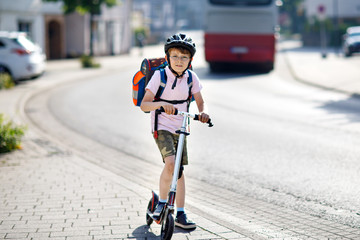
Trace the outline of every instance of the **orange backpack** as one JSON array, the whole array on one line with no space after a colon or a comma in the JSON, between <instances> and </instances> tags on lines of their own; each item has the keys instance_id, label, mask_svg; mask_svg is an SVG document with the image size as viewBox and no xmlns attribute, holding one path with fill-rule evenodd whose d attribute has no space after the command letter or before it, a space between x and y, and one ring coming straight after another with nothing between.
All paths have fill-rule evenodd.
<instances>
[{"instance_id":1,"label":"orange backpack","mask_svg":"<svg viewBox=\"0 0 360 240\"><path fill-rule=\"evenodd\" d=\"M164 68L168 65L165 59L166 58L157 58L149 59L145 58L142 62L141 65L140 70L134 75L132 83L133 83L132 92L133 102L135 106L140 106L143 98L145 94L145 89L148 83L155 71L156 70Z\"/></svg>"}]
</instances>

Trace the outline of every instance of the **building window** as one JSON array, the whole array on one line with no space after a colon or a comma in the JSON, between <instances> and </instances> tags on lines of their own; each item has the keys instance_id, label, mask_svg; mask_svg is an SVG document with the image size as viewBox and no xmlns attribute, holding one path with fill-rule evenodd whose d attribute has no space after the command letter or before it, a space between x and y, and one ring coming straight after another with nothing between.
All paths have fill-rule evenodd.
<instances>
[{"instance_id":1,"label":"building window","mask_svg":"<svg viewBox=\"0 0 360 240\"><path fill-rule=\"evenodd\" d=\"M27 35L31 40L32 38L32 24L31 22L23 21L18 21L18 31L27 33Z\"/></svg>"}]
</instances>

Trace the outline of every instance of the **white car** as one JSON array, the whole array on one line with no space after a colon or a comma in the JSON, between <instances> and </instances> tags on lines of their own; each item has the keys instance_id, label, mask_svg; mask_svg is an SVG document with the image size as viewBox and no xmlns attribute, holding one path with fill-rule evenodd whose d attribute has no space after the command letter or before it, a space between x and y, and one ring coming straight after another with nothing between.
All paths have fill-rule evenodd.
<instances>
[{"instance_id":1,"label":"white car","mask_svg":"<svg viewBox=\"0 0 360 240\"><path fill-rule=\"evenodd\" d=\"M5 72L9 73L12 77L14 81L25 79L35 78L41 75L45 71L46 61L46 57L43 53L40 47L36 45L26 37L26 33L18 32L4 32L0 31L0 72Z\"/></svg>"},{"instance_id":2,"label":"white car","mask_svg":"<svg viewBox=\"0 0 360 240\"><path fill-rule=\"evenodd\" d=\"M345 35L343 36L344 38L343 48L345 56L348 57L352 56L354 52L355 53L360 53L360 26L356 26L352 27L349 27L347 30Z\"/></svg>"}]
</instances>

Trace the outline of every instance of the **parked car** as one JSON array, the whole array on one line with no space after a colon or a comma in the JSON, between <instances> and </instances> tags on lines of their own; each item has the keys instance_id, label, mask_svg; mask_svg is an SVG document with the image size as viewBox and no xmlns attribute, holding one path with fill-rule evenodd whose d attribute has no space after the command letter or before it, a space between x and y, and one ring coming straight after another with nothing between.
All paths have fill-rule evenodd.
<instances>
[{"instance_id":1,"label":"parked car","mask_svg":"<svg viewBox=\"0 0 360 240\"><path fill-rule=\"evenodd\" d=\"M27 38L26 33L18 32L6 32L0 31L0 72L4 72L9 73L12 77L14 81L18 81L18 80L35 78L41 75L45 70L46 61L46 57L39 46L36 45L31 41Z\"/></svg>"},{"instance_id":2,"label":"parked car","mask_svg":"<svg viewBox=\"0 0 360 240\"><path fill-rule=\"evenodd\" d=\"M346 57L350 57L353 53L360 53L360 26L355 26L353 27L349 27L347 30L345 35L344 36L343 50Z\"/></svg>"}]
</instances>

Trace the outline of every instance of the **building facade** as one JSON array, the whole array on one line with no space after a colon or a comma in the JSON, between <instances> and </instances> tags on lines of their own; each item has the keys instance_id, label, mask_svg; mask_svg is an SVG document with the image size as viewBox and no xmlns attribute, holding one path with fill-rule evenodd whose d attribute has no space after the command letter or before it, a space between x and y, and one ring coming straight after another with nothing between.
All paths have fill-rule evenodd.
<instances>
[{"instance_id":1,"label":"building facade","mask_svg":"<svg viewBox=\"0 0 360 240\"><path fill-rule=\"evenodd\" d=\"M41 0L0 0L0 31L20 31L27 32L29 37L45 51L48 59L56 59L68 57L76 57L90 52L90 27L94 29L93 42L93 50L94 55L115 55L129 52L131 47L131 25L130 23L132 0L119 0L117 5L111 8L102 7L101 15L95 16L91 24L89 14L81 15L75 13L64 15L62 9L62 2L44 2Z\"/></svg>"},{"instance_id":2,"label":"building facade","mask_svg":"<svg viewBox=\"0 0 360 240\"><path fill-rule=\"evenodd\" d=\"M133 0L133 10L137 16L137 19L142 19L142 25L148 32L147 40L149 44L164 40L169 35L182 30L193 29L202 29L204 24L204 5L206 0L154 0L150 1L144 0Z\"/></svg>"}]
</instances>

